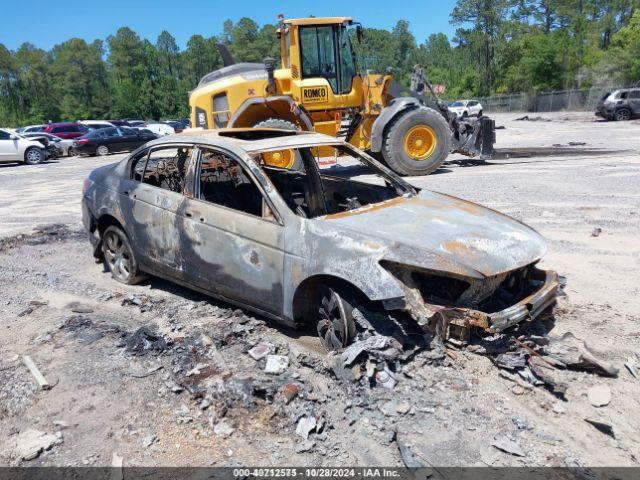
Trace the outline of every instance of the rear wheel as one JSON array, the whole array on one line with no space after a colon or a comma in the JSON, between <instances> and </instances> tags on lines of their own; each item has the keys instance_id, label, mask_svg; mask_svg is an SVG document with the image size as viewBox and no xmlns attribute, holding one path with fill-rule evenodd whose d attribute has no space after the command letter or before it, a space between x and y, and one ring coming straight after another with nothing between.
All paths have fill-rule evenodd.
<instances>
[{"instance_id":1,"label":"rear wheel","mask_svg":"<svg viewBox=\"0 0 640 480\"><path fill-rule=\"evenodd\" d=\"M302 170L302 161L299 156L292 149L279 151L267 152L261 154L265 164L275 167L296 170ZM297 131L301 129L293 123L286 120L275 118L270 118L259 122L254 125L254 128L271 128Z\"/></svg>"},{"instance_id":2,"label":"rear wheel","mask_svg":"<svg viewBox=\"0 0 640 480\"><path fill-rule=\"evenodd\" d=\"M621 108L615 112L614 119L617 121L626 121L631 119L631 112L629 109L625 108Z\"/></svg>"},{"instance_id":3,"label":"rear wheel","mask_svg":"<svg viewBox=\"0 0 640 480\"><path fill-rule=\"evenodd\" d=\"M317 311L317 331L321 342L326 349L330 351L338 350L346 347L355 339L356 333L356 328L352 313L354 308L344 296L346 292L340 293L332 287L324 286L319 289L316 303Z\"/></svg>"},{"instance_id":4,"label":"rear wheel","mask_svg":"<svg viewBox=\"0 0 640 480\"><path fill-rule=\"evenodd\" d=\"M126 234L118 226L108 226L102 235L102 250L104 261L112 276L116 280L125 284L136 284L143 280L146 276L139 271L138 264Z\"/></svg>"},{"instance_id":5,"label":"rear wheel","mask_svg":"<svg viewBox=\"0 0 640 480\"><path fill-rule=\"evenodd\" d=\"M107 146L103 145L99 145L96 149L96 154L100 156L105 156L109 154L109 150Z\"/></svg>"},{"instance_id":6,"label":"rear wheel","mask_svg":"<svg viewBox=\"0 0 640 480\"><path fill-rule=\"evenodd\" d=\"M44 160L44 153L42 149L36 147L32 147L27 149L24 155L24 162L29 165L34 165L42 163Z\"/></svg>"},{"instance_id":7,"label":"rear wheel","mask_svg":"<svg viewBox=\"0 0 640 480\"><path fill-rule=\"evenodd\" d=\"M385 161L396 173L403 175L428 175L440 167L448 155L451 145L451 132L447 123L441 114L430 108L418 108L400 114L388 128L385 137L382 150Z\"/></svg>"}]
</instances>

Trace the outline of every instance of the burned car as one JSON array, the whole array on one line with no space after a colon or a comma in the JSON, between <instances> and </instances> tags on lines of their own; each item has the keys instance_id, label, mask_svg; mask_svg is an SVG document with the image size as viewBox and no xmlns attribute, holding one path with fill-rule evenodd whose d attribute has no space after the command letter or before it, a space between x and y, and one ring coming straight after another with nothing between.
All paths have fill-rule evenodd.
<instances>
[{"instance_id":1,"label":"burned car","mask_svg":"<svg viewBox=\"0 0 640 480\"><path fill-rule=\"evenodd\" d=\"M117 163L94 170L85 181L83 192L83 220L98 258L103 259L115 280L129 284L138 282L147 274L156 275L293 326L313 325L327 349L339 349L349 344L357 334L354 310L363 306L389 316L407 317L416 328L456 341L467 341L471 331L499 332L524 320L533 319L555 302L558 280L556 273L536 268L547 246L535 230L505 215L455 197L413 187L377 161L347 143L322 134L270 129L192 130L152 141Z\"/></svg>"}]
</instances>

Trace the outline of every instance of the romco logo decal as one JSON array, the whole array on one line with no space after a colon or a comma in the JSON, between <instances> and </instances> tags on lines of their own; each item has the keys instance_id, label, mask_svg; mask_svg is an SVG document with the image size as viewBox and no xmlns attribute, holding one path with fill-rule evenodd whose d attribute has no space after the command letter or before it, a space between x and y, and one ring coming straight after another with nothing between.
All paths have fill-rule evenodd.
<instances>
[{"instance_id":1,"label":"romco logo decal","mask_svg":"<svg viewBox=\"0 0 640 480\"><path fill-rule=\"evenodd\" d=\"M328 91L327 87L308 87L302 89L303 103L326 103L328 100Z\"/></svg>"}]
</instances>

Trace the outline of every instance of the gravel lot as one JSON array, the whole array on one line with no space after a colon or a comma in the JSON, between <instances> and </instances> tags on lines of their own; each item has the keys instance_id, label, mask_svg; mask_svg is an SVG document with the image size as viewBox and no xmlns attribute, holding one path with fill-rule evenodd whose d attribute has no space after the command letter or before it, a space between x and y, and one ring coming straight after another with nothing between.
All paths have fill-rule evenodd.
<instances>
[{"instance_id":1,"label":"gravel lot","mask_svg":"<svg viewBox=\"0 0 640 480\"><path fill-rule=\"evenodd\" d=\"M590 113L552 113L537 121L517 121L523 114L495 114L500 158L485 163L454 156L433 176L409 179L416 185L451 194L497 209L533 226L547 238L549 250L541 265L567 277L566 293L547 322L553 336L570 331L620 370L616 379L579 371L562 371L568 390L563 401L543 388L526 389L503 377L490 358L464 350L448 350L443 358L420 357L405 366L395 389L373 388L335 378L315 338L289 330L157 279L133 288L117 284L92 259L87 241L79 234L81 182L92 169L123 157L63 159L38 166L0 165L0 329L0 465L110 465L114 454L124 457L124 465L403 465L401 447L408 447L422 463L440 466L470 465L557 466L637 466L640 455L640 384L622 364L640 359L640 122L599 122ZM137 328L144 325L161 331L174 345L158 352L135 356L123 346ZM285 374L264 374L264 360L255 361L246 351L264 342L291 361ZM31 460L22 460L17 448L29 428L51 434L46 450ZM21 359L30 354L53 388L40 391ZM586 394L592 386L606 386L612 394L607 406L595 407ZM300 420L313 417L317 425L306 440L295 432ZM491 445L505 439L522 449L515 456ZM612 426L614 438L594 428L585 418ZM52 224L64 225L33 235L33 227ZM298 394L291 402L282 392L294 384ZM195 388L204 380L210 382L206 393Z\"/></svg>"}]
</instances>

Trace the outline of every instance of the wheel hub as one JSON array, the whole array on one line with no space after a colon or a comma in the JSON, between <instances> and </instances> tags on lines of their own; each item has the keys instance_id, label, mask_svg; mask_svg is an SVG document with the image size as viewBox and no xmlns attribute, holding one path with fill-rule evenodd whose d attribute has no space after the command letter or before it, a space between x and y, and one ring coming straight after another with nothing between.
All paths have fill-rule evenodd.
<instances>
[{"instance_id":1,"label":"wheel hub","mask_svg":"<svg viewBox=\"0 0 640 480\"><path fill-rule=\"evenodd\" d=\"M266 152L262 153L262 159L265 165L276 167L279 168L290 169L294 164L295 159L294 154L292 150L281 150L283 151Z\"/></svg>"},{"instance_id":2,"label":"wheel hub","mask_svg":"<svg viewBox=\"0 0 640 480\"><path fill-rule=\"evenodd\" d=\"M105 250L104 252L105 258L112 273L122 280L126 280L130 274L130 258L123 240L118 236L114 234L110 234L105 239Z\"/></svg>"},{"instance_id":3,"label":"wheel hub","mask_svg":"<svg viewBox=\"0 0 640 480\"><path fill-rule=\"evenodd\" d=\"M319 337L324 347L328 350L336 350L345 347L347 343L347 330L346 313L340 297L334 290L329 289L322 297L321 304L318 311L319 317L317 324L317 329Z\"/></svg>"},{"instance_id":4,"label":"wheel hub","mask_svg":"<svg viewBox=\"0 0 640 480\"><path fill-rule=\"evenodd\" d=\"M405 153L414 160L425 160L433 154L437 145L437 138L433 129L426 125L416 125L409 129L404 136L403 145Z\"/></svg>"}]
</instances>

